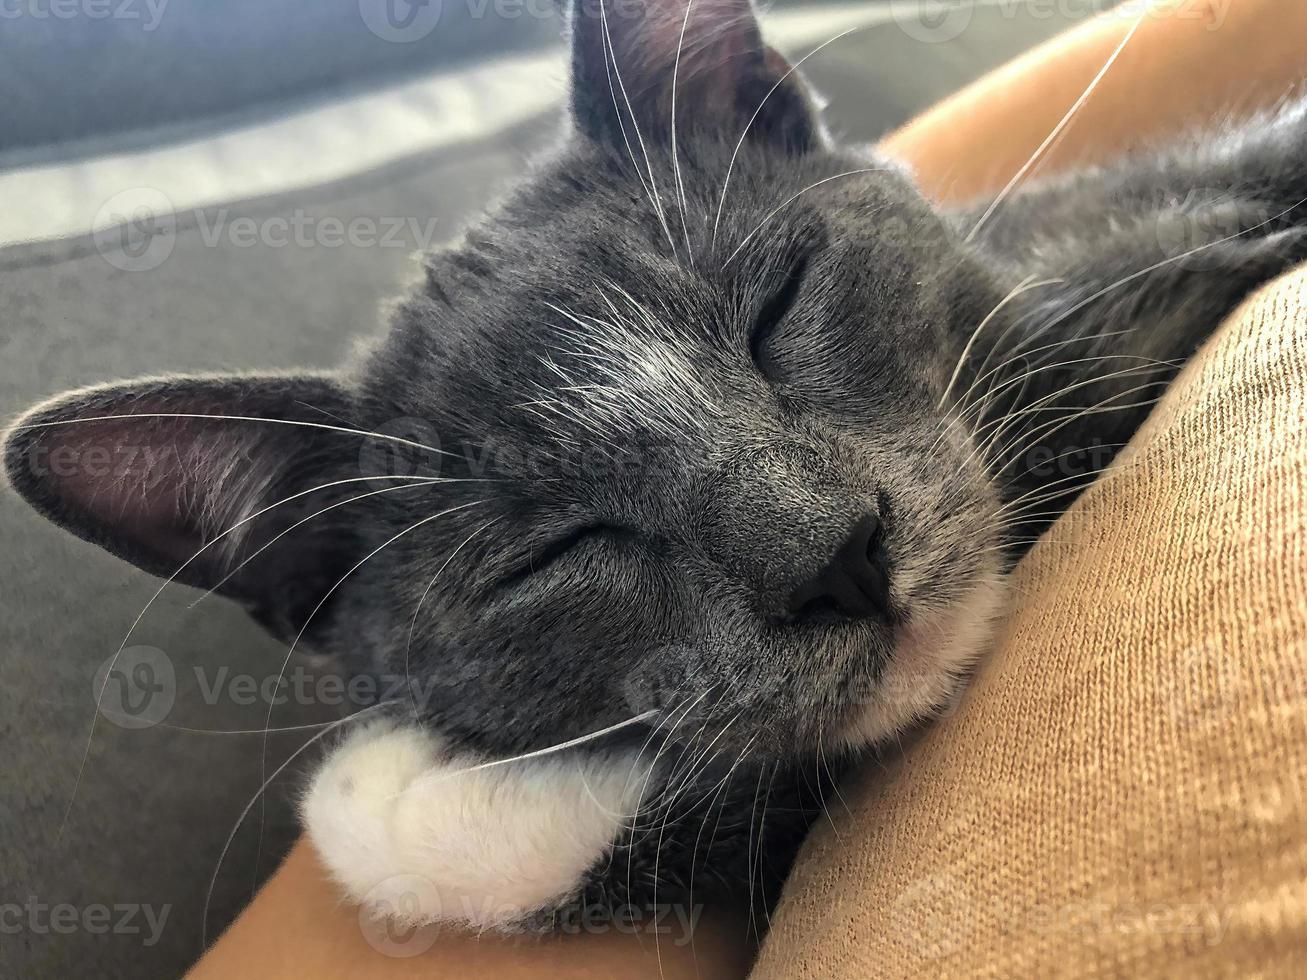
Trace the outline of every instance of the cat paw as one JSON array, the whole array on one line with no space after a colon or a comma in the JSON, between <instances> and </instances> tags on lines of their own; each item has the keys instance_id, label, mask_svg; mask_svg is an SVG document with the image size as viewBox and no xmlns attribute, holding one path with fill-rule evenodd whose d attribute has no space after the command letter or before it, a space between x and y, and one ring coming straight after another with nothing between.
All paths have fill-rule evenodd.
<instances>
[{"instance_id":1,"label":"cat paw","mask_svg":"<svg viewBox=\"0 0 1307 980\"><path fill-rule=\"evenodd\" d=\"M351 900L409 926L445 921L476 929L510 930L575 898L592 870L605 859L635 813L649 771L635 753L565 753L486 767L484 761L450 752L436 735L418 727L381 723L358 729L330 754L312 780L301 809L307 832L328 870Z\"/></svg>"}]
</instances>

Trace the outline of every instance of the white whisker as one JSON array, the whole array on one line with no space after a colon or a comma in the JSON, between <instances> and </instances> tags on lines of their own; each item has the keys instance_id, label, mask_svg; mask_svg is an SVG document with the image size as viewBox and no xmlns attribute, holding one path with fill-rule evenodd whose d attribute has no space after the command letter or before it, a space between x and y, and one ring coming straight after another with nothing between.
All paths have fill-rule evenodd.
<instances>
[{"instance_id":1,"label":"white whisker","mask_svg":"<svg viewBox=\"0 0 1307 980\"><path fill-rule=\"evenodd\" d=\"M662 713L657 709L651 709L640 714L596 731L543 748L505 758L490 761L452 772L442 772L425 776L413 781L397 793L386 798L394 799L419 786L454 778L505 765L526 761L556 754L599 739L625 728L653 720Z\"/></svg>"},{"instance_id":2,"label":"white whisker","mask_svg":"<svg viewBox=\"0 0 1307 980\"><path fill-rule=\"evenodd\" d=\"M418 617L425 600L437 581L454 558L474 537L502 518L495 518L483 524L466 537L457 547L453 549L428 583L417 602L411 622L405 653L405 683L410 695L410 702L416 715L418 709L412 690L410 668L410 660L413 640Z\"/></svg>"},{"instance_id":3,"label":"white whisker","mask_svg":"<svg viewBox=\"0 0 1307 980\"><path fill-rule=\"evenodd\" d=\"M1050 146L1055 142L1095 91L1143 24L1150 11L1146 6L1131 27L1085 90L1050 133L991 203L964 240L968 243L972 242L978 233L1026 177Z\"/></svg>"},{"instance_id":4,"label":"white whisker","mask_svg":"<svg viewBox=\"0 0 1307 980\"><path fill-rule=\"evenodd\" d=\"M347 498L329 505L316 511L286 528L245 558L189 605L192 609L223 586L228 580L261 554L294 530L329 512L345 505L375 496L418 487L459 482L483 482L481 481L466 481L443 478L426 478L403 484L397 487L382 488Z\"/></svg>"},{"instance_id":5,"label":"white whisker","mask_svg":"<svg viewBox=\"0 0 1307 980\"><path fill-rule=\"evenodd\" d=\"M1006 306L1010 302L1029 290L1043 286L1063 282L1063 279L1049 279L1032 282L1035 276L1031 275L1006 295L980 323L971 335L966 343L937 406L937 410L942 409L947 400L968 356L980 334Z\"/></svg>"},{"instance_id":6,"label":"white whisker","mask_svg":"<svg viewBox=\"0 0 1307 980\"><path fill-rule=\"evenodd\" d=\"M810 184L789 197L781 205L769 212L755 228L744 237L736 248L722 264L723 269L732 262L748 243L769 221L803 194L829 182L846 177L864 174L885 172L885 168L860 168L826 177Z\"/></svg>"},{"instance_id":7,"label":"white whisker","mask_svg":"<svg viewBox=\"0 0 1307 980\"><path fill-rule=\"evenodd\" d=\"M1086 306L1118 288L1170 265L1183 261L1207 250L1222 245L1268 226L1282 219L1307 203L1307 198L1303 198L1292 206L1251 227L1194 248L1156 263L1120 279L1086 298L1074 306L1060 314L1042 327L1039 332L1044 332L1069 318Z\"/></svg>"},{"instance_id":8,"label":"white whisker","mask_svg":"<svg viewBox=\"0 0 1307 980\"><path fill-rule=\"evenodd\" d=\"M635 136L643 157L649 185L646 189L649 194L653 208L675 257L677 253L675 242L666 221L666 216L658 191L649 154L642 136L635 112L629 97L617 62L615 45L613 45L607 17L605 0L599 0L599 11L607 52L612 68L612 77L616 78L617 84L630 117ZM618 109L618 121L625 135L620 109Z\"/></svg>"},{"instance_id":9,"label":"white whisker","mask_svg":"<svg viewBox=\"0 0 1307 980\"><path fill-rule=\"evenodd\" d=\"M366 476L340 480L309 488L281 499L256 511L227 528L205 543L187 559L161 584L134 619L110 661L104 680L97 695L96 707L81 758L73 789L56 838L61 839L77 796L93 744L98 716L103 708L103 701L108 685L108 680L132 636L152 606L183 571L212 546L237 530L272 510L312 493L342 485L385 479L394 479L406 481L426 481L433 478L409 476Z\"/></svg>"},{"instance_id":10,"label":"white whisker","mask_svg":"<svg viewBox=\"0 0 1307 980\"><path fill-rule=\"evenodd\" d=\"M224 415L204 413L129 413L125 414L83 417L16 426L11 430L15 432L43 428L116 420L174 418L267 423L303 427L383 440L448 456L455 456L456 454L400 437L348 427L303 421L239 415Z\"/></svg>"},{"instance_id":11,"label":"white whisker","mask_svg":"<svg viewBox=\"0 0 1307 980\"><path fill-rule=\"evenodd\" d=\"M749 131L773 93L806 61L831 44L848 35L875 25L864 25L845 30L817 46L798 59L768 90L747 122L735 146L729 161L719 197L719 202L714 221L712 239L715 247L726 196L735 163Z\"/></svg>"},{"instance_id":12,"label":"white whisker","mask_svg":"<svg viewBox=\"0 0 1307 980\"><path fill-rule=\"evenodd\" d=\"M241 812L222 848L207 890L201 918L201 948L207 948L207 923L216 882L222 866L240 827L255 805L273 781L301 755L309 748L332 731L365 715L389 706L396 702L383 702L362 709L349 716L330 723L291 754L271 775L266 777L257 791Z\"/></svg>"},{"instance_id":13,"label":"white whisker","mask_svg":"<svg viewBox=\"0 0 1307 980\"><path fill-rule=\"evenodd\" d=\"M687 253L691 268L695 267L687 222L688 208L686 194L680 166L677 141L677 105L679 69L686 31L693 6L694 0L688 0L680 29L671 82L670 133L670 146L675 182L677 187L683 232Z\"/></svg>"},{"instance_id":14,"label":"white whisker","mask_svg":"<svg viewBox=\"0 0 1307 980\"><path fill-rule=\"evenodd\" d=\"M278 674L276 684L280 686L293 655L305 633L317 614L339 587L366 563L396 541L417 529L437 519L486 502L477 500L455 506L428 516L406 527L369 552L340 577L322 596L309 614L289 647ZM261 770L266 773L268 740L265 735L261 750ZM276 699L271 699L264 727L270 729ZM256 849L256 865L262 847L263 825L261 820L258 842Z\"/></svg>"}]
</instances>

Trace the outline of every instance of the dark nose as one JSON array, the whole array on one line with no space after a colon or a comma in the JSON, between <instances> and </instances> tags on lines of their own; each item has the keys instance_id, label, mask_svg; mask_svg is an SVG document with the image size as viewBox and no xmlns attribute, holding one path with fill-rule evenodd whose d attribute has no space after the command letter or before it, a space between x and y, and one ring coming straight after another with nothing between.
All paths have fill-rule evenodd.
<instances>
[{"instance_id":1,"label":"dark nose","mask_svg":"<svg viewBox=\"0 0 1307 980\"><path fill-rule=\"evenodd\" d=\"M863 619L886 616L889 609L889 576L883 542L883 528L880 520L875 514L867 514L856 523L850 534L831 559L813 578L796 589L790 598L789 613L793 621L808 621L825 618Z\"/></svg>"}]
</instances>

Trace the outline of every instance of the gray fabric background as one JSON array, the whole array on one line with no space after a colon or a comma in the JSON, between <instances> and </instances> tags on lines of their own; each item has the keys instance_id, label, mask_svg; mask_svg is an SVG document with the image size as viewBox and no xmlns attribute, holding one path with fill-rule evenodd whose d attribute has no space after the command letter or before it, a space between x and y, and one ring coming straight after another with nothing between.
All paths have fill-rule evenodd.
<instances>
[{"instance_id":1,"label":"gray fabric background","mask_svg":"<svg viewBox=\"0 0 1307 980\"><path fill-rule=\"evenodd\" d=\"M7 488L0 496L0 754L0 906L21 908L22 928L0 930L0 976L168 977L178 975L201 951L201 909L225 839L261 781L261 737L179 731L263 729L268 706L236 703L230 678L275 676L286 653L220 599L189 608L198 593L181 587L167 590L130 640L162 650L177 674L177 699L162 725L128 731L101 717L79 785L78 773L95 709L93 679L159 583L37 519ZM147 372L333 365L347 354L352 337L377 329L379 309L411 273L411 238L398 248L208 246L194 228L182 227L169 260L150 272L121 272L83 240L0 249L0 419L9 419L30 402L68 387ZM258 101L361 86L403 66L370 63L377 49L296 37L289 1L226 4L232 18L212 58L183 68L184 46L147 66L135 47L97 51L81 83L63 79L25 47L15 62L12 22L0 21L2 76L34 72L16 101L0 100L0 132L29 141L24 153L58 158L67 148L50 140L125 138L120 128L149 122L205 126L200 88L241 74L223 67L245 56L263 62L275 46L263 32L283 32L287 64L267 71L262 86L229 93L220 110L273 114L285 106ZM967 31L948 44L918 45L893 26L867 32L810 63L838 131L865 141L1062 25L1057 19L995 14L977 17ZM542 119L480 142L281 199L233 204L229 217L284 215L435 219L443 239L498 190L553 133L554 119ZM269 793L261 862L255 860L261 810L256 807L222 865L208 926L211 938L237 911L295 833L290 802L314 753L312 748ZM29 918L33 902L91 907L143 903L171 908L161 938L149 947L140 933L98 935L80 926L63 935ZM179 71L177 86L132 84L146 102L114 115L88 82L139 71L160 81ZM336 704L291 705L275 709L274 727L336 716ZM271 737L268 764L275 766L306 737L301 731ZM166 13L189 38L222 19L187 22L181 0ZM432 49L416 61L440 64L441 51ZM217 683L224 693L215 700L204 692ZM504 28L520 44L523 30Z\"/></svg>"}]
</instances>

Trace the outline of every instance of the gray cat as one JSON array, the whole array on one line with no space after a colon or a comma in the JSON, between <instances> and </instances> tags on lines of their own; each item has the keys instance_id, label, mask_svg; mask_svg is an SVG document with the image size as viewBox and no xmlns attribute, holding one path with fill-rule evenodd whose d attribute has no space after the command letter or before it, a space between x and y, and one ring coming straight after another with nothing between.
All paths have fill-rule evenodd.
<instances>
[{"instance_id":1,"label":"gray cat","mask_svg":"<svg viewBox=\"0 0 1307 980\"><path fill-rule=\"evenodd\" d=\"M1023 189L996 204L943 212L923 198L903 165L832 144L802 81L763 40L747 0L581 0L572 16L572 102L562 143L456 246L426 258L424 283L397 309L388 333L337 375L150 378L69 393L33 409L8 435L4 457L11 484L49 518L151 572L232 597L292 646L334 656L353 674L404 678L401 688L326 735L334 743L304 799L306 828L347 894L389 915L491 928L551 927L578 912L748 900L764 911L843 768L946 706L985 647L1012 562L1129 439L1176 370L1246 294L1307 254L1307 110L1302 104L1168 151Z\"/></svg>"}]
</instances>

